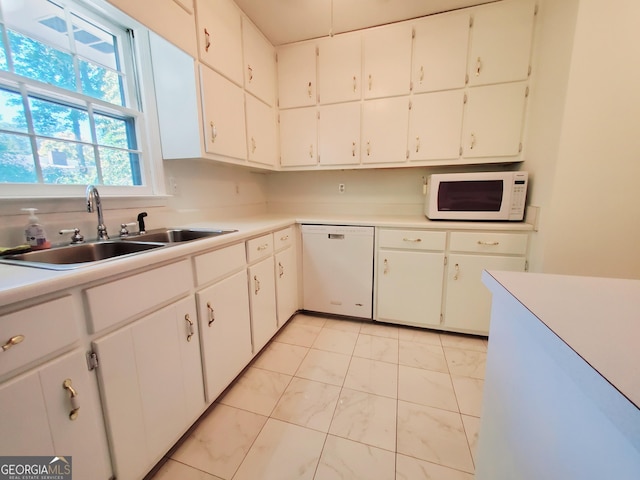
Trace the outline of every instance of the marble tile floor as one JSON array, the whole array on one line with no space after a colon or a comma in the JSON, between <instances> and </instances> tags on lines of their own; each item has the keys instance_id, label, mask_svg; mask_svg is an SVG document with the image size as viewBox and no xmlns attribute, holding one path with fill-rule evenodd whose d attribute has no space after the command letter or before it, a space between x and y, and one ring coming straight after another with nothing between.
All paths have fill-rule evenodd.
<instances>
[{"instance_id":1,"label":"marble tile floor","mask_svg":"<svg viewBox=\"0 0 640 480\"><path fill-rule=\"evenodd\" d=\"M299 314L290 320L183 441L169 455L168 459L150 480L339 480L473 480L474 453L478 435L487 344L487 339L389 325Z\"/></svg>"}]
</instances>

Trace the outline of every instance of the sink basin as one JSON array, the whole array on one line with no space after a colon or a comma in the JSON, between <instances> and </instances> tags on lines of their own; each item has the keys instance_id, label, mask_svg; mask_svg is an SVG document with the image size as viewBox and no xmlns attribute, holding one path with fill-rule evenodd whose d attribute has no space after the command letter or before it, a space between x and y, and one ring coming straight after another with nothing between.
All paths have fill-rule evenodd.
<instances>
[{"instance_id":1,"label":"sink basin","mask_svg":"<svg viewBox=\"0 0 640 480\"><path fill-rule=\"evenodd\" d=\"M44 250L34 251L21 254L9 255L0 259L0 262L5 263L57 270L64 270L76 268L88 264L143 252L153 249L160 248L165 245L158 243L108 241L102 242L71 245Z\"/></svg>"},{"instance_id":2,"label":"sink basin","mask_svg":"<svg viewBox=\"0 0 640 480\"><path fill-rule=\"evenodd\" d=\"M199 229L178 229L168 228L166 229L160 229L152 230L142 235L138 235L122 238L123 241L128 242L132 241L141 242L141 241L148 242L173 243L187 242L199 239L214 237L238 231L236 230L221 230Z\"/></svg>"}]
</instances>

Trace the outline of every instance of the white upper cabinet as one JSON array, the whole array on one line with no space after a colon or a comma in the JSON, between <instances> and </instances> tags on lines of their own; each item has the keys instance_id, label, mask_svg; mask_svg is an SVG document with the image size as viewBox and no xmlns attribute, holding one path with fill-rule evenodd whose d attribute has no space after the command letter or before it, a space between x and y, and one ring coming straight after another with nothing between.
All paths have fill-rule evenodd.
<instances>
[{"instance_id":1,"label":"white upper cabinet","mask_svg":"<svg viewBox=\"0 0 640 480\"><path fill-rule=\"evenodd\" d=\"M362 118L362 128L361 147L362 163L397 163L406 161L407 153L407 132L409 108L409 99L405 97L396 97L367 101L363 103Z\"/></svg>"},{"instance_id":2,"label":"white upper cabinet","mask_svg":"<svg viewBox=\"0 0 640 480\"><path fill-rule=\"evenodd\" d=\"M363 79L364 99L376 98L409 94L410 87L412 29L410 24L402 23L368 30L363 33Z\"/></svg>"},{"instance_id":3,"label":"white upper cabinet","mask_svg":"<svg viewBox=\"0 0 640 480\"><path fill-rule=\"evenodd\" d=\"M526 102L527 88L526 82L511 83L477 87L469 89L463 125L462 144L463 158L486 157L517 156L521 149L521 136Z\"/></svg>"},{"instance_id":4,"label":"white upper cabinet","mask_svg":"<svg viewBox=\"0 0 640 480\"><path fill-rule=\"evenodd\" d=\"M276 119L273 109L269 106L247 93L246 98L247 147L248 153L248 161L273 166L277 163L277 136Z\"/></svg>"},{"instance_id":5,"label":"white upper cabinet","mask_svg":"<svg viewBox=\"0 0 640 480\"><path fill-rule=\"evenodd\" d=\"M275 51L273 47L264 37L251 21L244 19L242 28L245 66L244 73L244 83L245 89L259 98L269 105L273 107L275 103L276 81L276 72Z\"/></svg>"},{"instance_id":6,"label":"white upper cabinet","mask_svg":"<svg viewBox=\"0 0 640 480\"><path fill-rule=\"evenodd\" d=\"M412 88L415 93L461 88L465 85L470 24L470 15L468 11L459 11L450 13L425 17L414 23L414 39L412 57Z\"/></svg>"},{"instance_id":7,"label":"white upper cabinet","mask_svg":"<svg viewBox=\"0 0 640 480\"><path fill-rule=\"evenodd\" d=\"M238 85L243 85L242 39L241 16L239 9L232 0L196 0L199 53L200 60Z\"/></svg>"},{"instance_id":8,"label":"white upper cabinet","mask_svg":"<svg viewBox=\"0 0 640 480\"><path fill-rule=\"evenodd\" d=\"M317 54L315 43L306 43L286 45L277 49L277 66L279 82L279 108L286 108L316 105L316 60Z\"/></svg>"},{"instance_id":9,"label":"white upper cabinet","mask_svg":"<svg viewBox=\"0 0 640 480\"><path fill-rule=\"evenodd\" d=\"M408 143L409 159L412 161L444 159L457 159L460 155L460 145L464 103L464 90L450 90L440 92L426 93L412 96L411 109L409 115L409 126Z\"/></svg>"},{"instance_id":10,"label":"white upper cabinet","mask_svg":"<svg viewBox=\"0 0 640 480\"><path fill-rule=\"evenodd\" d=\"M471 30L471 43L468 60L469 85L481 85L527 79L529 73L530 57L535 10L534 0L507 0L478 7L473 11L473 26Z\"/></svg>"},{"instance_id":11,"label":"white upper cabinet","mask_svg":"<svg viewBox=\"0 0 640 480\"><path fill-rule=\"evenodd\" d=\"M204 65L200 65L200 71L202 94L204 132L206 152L241 159L247 159L244 105L244 94L243 90Z\"/></svg>"},{"instance_id":12,"label":"white upper cabinet","mask_svg":"<svg viewBox=\"0 0 640 480\"><path fill-rule=\"evenodd\" d=\"M280 164L285 167L294 166L313 166L317 165L318 145L317 147L318 113L316 107L306 107L297 109L281 110L279 114L280 122L280 133L281 157Z\"/></svg>"},{"instance_id":13,"label":"white upper cabinet","mask_svg":"<svg viewBox=\"0 0 640 480\"><path fill-rule=\"evenodd\" d=\"M321 106L318 131L318 139L321 165L347 165L360 163L360 102L351 102L341 104Z\"/></svg>"},{"instance_id":14,"label":"white upper cabinet","mask_svg":"<svg viewBox=\"0 0 640 480\"><path fill-rule=\"evenodd\" d=\"M319 100L320 104L326 104L346 101L359 100L361 96L361 37L360 33L355 33L323 38L318 42L318 80Z\"/></svg>"},{"instance_id":15,"label":"white upper cabinet","mask_svg":"<svg viewBox=\"0 0 640 480\"><path fill-rule=\"evenodd\" d=\"M124 12L193 56L197 55L197 44L192 0L107 0L112 4Z\"/></svg>"}]
</instances>

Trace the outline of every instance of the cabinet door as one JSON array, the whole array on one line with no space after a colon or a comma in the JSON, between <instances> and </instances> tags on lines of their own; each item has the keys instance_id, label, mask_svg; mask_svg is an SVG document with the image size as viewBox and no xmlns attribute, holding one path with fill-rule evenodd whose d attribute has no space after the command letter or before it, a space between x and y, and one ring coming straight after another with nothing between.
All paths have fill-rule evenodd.
<instances>
[{"instance_id":1,"label":"cabinet door","mask_svg":"<svg viewBox=\"0 0 640 480\"><path fill-rule=\"evenodd\" d=\"M410 160L457 159L460 155L460 141L462 126L464 99L464 92L460 89L451 91L428 93L413 96L409 116L408 150Z\"/></svg>"},{"instance_id":2,"label":"cabinet door","mask_svg":"<svg viewBox=\"0 0 640 480\"><path fill-rule=\"evenodd\" d=\"M348 34L331 37L326 37L319 41L318 72L319 103L324 104L357 100L361 99L361 34Z\"/></svg>"},{"instance_id":3,"label":"cabinet door","mask_svg":"<svg viewBox=\"0 0 640 480\"><path fill-rule=\"evenodd\" d=\"M314 43L301 43L282 46L277 51L279 98L279 108L285 108L316 105L316 47Z\"/></svg>"},{"instance_id":4,"label":"cabinet door","mask_svg":"<svg viewBox=\"0 0 640 480\"><path fill-rule=\"evenodd\" d=\"M270 166L275 166L277 159L277 137L276 118L273 109L269 106L261 101L250 95L246 95L247 147L249 161L264 164Z\"/></svg>"},{"instance_id":5,"label":"cabinet door","mask_svg":"<svg viewBox=\"0 0 640 480\"><path fill-rule=\"evenodd\" d=\"M243 85L242 45L241 20L240 11L232 0L196 0L199 50L200 61L214 69L238 85Z\"/></svg>"},{"instance_id":6,"label":"cabinet door","mask_svg":"<svg viewBox=\"0 0 640 480\"><path fill-rule=\"evenodd\" d=\"M382 250L378 252L377 267L377 320L386 321L416 326L436 326L440 325L444 263L444 252L425 252Z\"/></svg>"},{"instance_id":7,"label":"cabinet door","mask_svg":"<svg viewBox=\"0 0 640 480\"><path fill-rule=\"evenodd\" d=\"M524 271L525 267L525 258L521 257L451 254L448 259L444 315L444 327L456 330L487 335L489 331L491 300L491 294L481 282L481 274L484 269L489 270Z\"/></svg>"},{"instance_id":8,"label":"cabinet door","mask_svg":"<svg viewBox=\"0 0 640 480\"><path fill-rule=\"evenodd\" d=\"M294 247L289 247L275 255L276 271L277 315L278 327L282 327L286 322L298 309L298 281L296 255Z\"/></svg>"},{"instance_id":9,"label":"cabinet door","mask_svg":"<svg viewBox=\"0 0 640 480\"><path fill-rule=\"evenodd\" d=\"M362 114L362 139L361 153L363 163L394 163L405 162L407 157L407 135L409 108L409 100L405 98L388 98L364 102Z\"/></svg>"},{"instance_id":10,"label":"cabinet door","mask_svg":"<svg viewBox=\"0 0 640 480\"><path fill-rule=\"evenodd\" d=\"M369 30L363 33L363 48L364 96L366 99L409 94L410 88L412 27L405 23L394 25L386 26Z\"/></svg>"},{"instance_id":11,"label":"cabinet door","mask_svg":"<svg viewBox=\"0 0 640 480\"><path fill-rule=\"evenodd\" d=\"M189 298L165 308L94 342L100 365L97 371L99 376L104 410L108 420L114 464L118 478L125 479L141 478L180 437L204 409L204 398L195 306L193 298Z\"/></svg>"},{"instance_id":12,"label":"cabinet door","mask_svg":"<svg viewBox=\"0 0 640 480\"><path fill-rule=\"evenodd\" d=\"M252 356L250 323L249 302L247 290L247 270L243 270L197 293L205 382L207 403L212 403L249 362Z\"/></svg>"},{"instance_id":13,"label":"cabinet door","mask_svg":"<svg viewBox=\"0 0 640 480\"><path fill-rule=\"evenodd\" d=\"M0 387L0 422L2 429L0 440L0 449L3 455L28 455L32 456L51 455L68 455L73 457L73 478L91 478L99 480L107 480L112 476L105 430L95 380L87 369L84 352L75 352L46 364L36 371L9 381ZM75 407L71 403L70 391L64 389L63 384L66 379L77 394ZM70 418L71 411L76 407L80 407L74 420Z\"/></svg>"},{"instance_id":14,"label":"cabinet door","mask_svg":"<svg viewBox=\"0 0 640 480\"><path fill-rule=\"evenodd\" d=\"M308 107L308 108L285 110L280 110L279 114L280 122L281 158L280 162L283 167L290 166L303 166L316 165L318 149L317 144L317 133L318 113L316 107Z\"/></svg>"},{"instance_id":15,"label":"cabinet door","mask_svg":"<svg viewBox=\"0 0 640 480\"><path fill-rule=\"evenodd\" d=\"M245 77L244 85L246 90L252 93L270 106L274 106L275 102L276 84L276 69L275 54L273 46L268 42L257 28L248 20L243 21L243 40L245 69L244 73Z\"/></svg>"},{"instance_id":16,"label":"cabinet door","mask_svg":"<svg viewBox=\"0 0 640 480\"><path fill-rule=\"evenodd\" d=\"M517 156L521 149L521 138L526 100L527 85L523 82L517 83L494 85L469 89L463 124L462 144L463 156L469 158L500 156Z\"/></svg>"},{"instance_id":17,"label":"cabinet door","mask_svg":"<svg viewBox=\"0 0 640 480\"><path fill-rule=\"evenodd\" d=\"M244 109L244 94L242 89L233 84L209 68L201 65L200 69L203 98L203 115L205 146L207 152L245 160L247 156L246 145L245 120Z\"/></svg>"},{"instance_id":18,"label":"cabinet door","mask_svg":"<svg viewBox=\"0 0 640 480\"><path fill-rule=\"evenodd\" d=\"M425 17L416 22L414 26L415 31L412 60L412 86L415 93L426 92L464 87L465 83L467 64L467 55L470 24L470 15L467 10Z\"/></svg>"},{"instance_id":19,"label":"cabinet door","mask_svg":"<svg viewBox=\"0 0 640 480\"><path fill-rule=\"evenodd\" d=\"M253 353L257 354L262 348L272 337L277 332L276 303L275 281L274 274L274 258L271 256L249 267L249 292L251 311L251 327L253 343Z\"/></svg>"},{"instance_id":20,"label":"cabinet door","mask_svg":"<svg viewBox=\"0 0 640 480\"><path fill-rule=\"evenodd\" d=\"M535 0L508 0L488 5L478 6L473 12L473 22L471 44L468 59L469 85L480 85L510 81L523 80L528 77L535 10Z\"/></svg>"},{"instance_id":21,"label":"cabinet door","mask_svg":"<svg viewBox=\"0 0 640 480\"><path fill-rule=\"evenodd\" d=\"M318 135L320 159L320 165L337 165L360 164L360 102L346 103L320 107L320 113Z\"/></svg>"}]
</instances>

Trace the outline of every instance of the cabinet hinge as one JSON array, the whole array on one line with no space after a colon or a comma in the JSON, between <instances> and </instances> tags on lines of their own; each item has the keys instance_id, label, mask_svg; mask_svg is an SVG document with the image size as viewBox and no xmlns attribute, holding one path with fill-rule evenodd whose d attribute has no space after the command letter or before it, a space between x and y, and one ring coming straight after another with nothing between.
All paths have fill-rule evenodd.
<instances>
[{"instance_id":1,"label":"cabinet hinge","mask_svg":"<svg viewBox=\"0 0 640 480\"><path fill-rule=\"evenodd\" d=\"M523 145L521 141L519 144L519 148L518 152L521 153L523 148Z\"/></svg>"},{"instance_id":2,"label":"cabinet hinge","mask_svg":"<svg viewBox=\"0 0 640 480\"><path fill-rule=\"evenodd\" d=\"M97 354L92 351L87 353L87 362L88 370L91 371L95 370L99 367L99 363Z\"/></svg>"},{"instance_id":3,"label":"cabinet hinge","mask_svg":"<svg viewBox=\"0 0 640 480\"><path fill-rule=\"evenodd\" d=\"M415 27L412 27L412 39L416 38L415 37L416 32L415 31Z\"/></svg>"},{"instance_id":4,"label":"cabinet hinge","mask_svg":"<svg viewBox=\"0 0 640 480\"><path fill-rule=\"evenodd\" d=\"M469 21L469 27L472 28L474 23L474 17L472 16L470 16Z\"/></svg>"},{"instance_id":5,"label":"cabinet hinge","mask_svg":"<svg viewBox=\"0 0 640 480\"><path fill-rule=\"evenodd\" d=\"M536 3L534 7L534 16L538 14L538 11L539 7L537 3Z\"/></svg>"},{"instance_id":6,"label":"cabinet hinge","mask_svg":"<svg viewBox=\"0 0 640 480\"><path fill-rule=\"evenodd\" d=\"M410 155L410 153L408 149L406 151L406 159L409 159Z\"/></svg>"},{"instance_id":7,"label":"cabinet hinge","mask_svg":"<svg viewBox=\"0 0 640 480\"><path fill-rule=\"evenodd\" d=\"M463 104L466 104L468 100L467 93L465 93L463 97Z\"/></svg>"},{"instance_id":8,"label":"cabinet hinge","mask_svg":"<svg viewBox=\"0 0 640 480\"><path fill-rule=\"evenodd\" d=\"M443 315L441 312L440 317L440 324L442 324L444 320Z\"/></svg>"},{"instance_id":9,"label":"cabinet hinge","mask_svg":"<svg viewBox=\"0 0 640 480\"><path fill-rule=\"evenodd\" d=\"M316 56L319 56L319 48L317 45L315 49L316 53Z\"/></svg>"},{"instance_id":10,"label":"cabinet hinge","mask_svg":"<svg viewBox=\"0 0 640 480\"><path fill-rule=\"evenodd\" d=\"M409 106L409 110L412 110L412 102L410 99L409 103L408 108Z\"/></svg>"},{"instance_id":11,"label":"cabinet hinge","mask_svg":"<svg viewBox=\"0 0 640 480\"><path fill-rule=\"evenodd\" d=\"M527 272L529 271L529 263L527 259L525 262L524 271Z\"/></svg>"},{"instance_id":12,"label":"cabinet hinge","mask_svg":"<svg viewBox=\"0 0 640 480\"><path fill-rule=\"evenodd\" d=\"M525 90L525 98L528 98L529 94L529 86L527 86Z\"/></svg>"},{"instance_id":13,"label":"cabinet hinge","mask_svg":"<svg viewBox=\"0 0 640 480\"><path fill-rule=\"evenodd\" d=\"M413 81L410 82L409 90L412 91L413 91Z\"/></svg>"},{"instance_id":14,"label":"cabinet hinge","mask_svg":"<svg viewBox=\"0 0 640 480\"><path fill-rule=\"evenodd\" d=\"M459 156L461 157L463 154L463 150L462 146L460 146L459 151Z\"/></svg>"},{"instance_id":15,"label":"cabinet hinge","mask_svg":"<svg viewBox=\"0 0 640 480\"><path fill-rule=\"evenodd\" d=\"M467 74L465 74L465 84L466 86L469 82L469 75Z\"/></svg>"},{"instance_id":16,"label":"cabinet hinge","mask_svg":"<svg viewBox=\"0 0 640 480\"><path fill-rule=\"evenodd\" d=\"M528 70L527 76L528 75L530 77L532 72L532 68L531 65L529 65Z\"/></svg>"},{"instance_id":17,"label":"cabinet hinge","mask_svg":"<svg viewBox=\"0 0 640 480\"><path fill-rule=\"evenodd\" d=\"M276 52L275 57L275 62L278 63L278 55Z\"/></svg>"},{"instance_id":18,"label":"cabinet hinge","mask_svg":"<svg viewBox=\"0 0 640 480\"><path fill-rule=\"evenodd\" d=\"M448 261L447 257L445 255L444 260L444 265L447 265Z\"/></svg>"}]
</instances>

